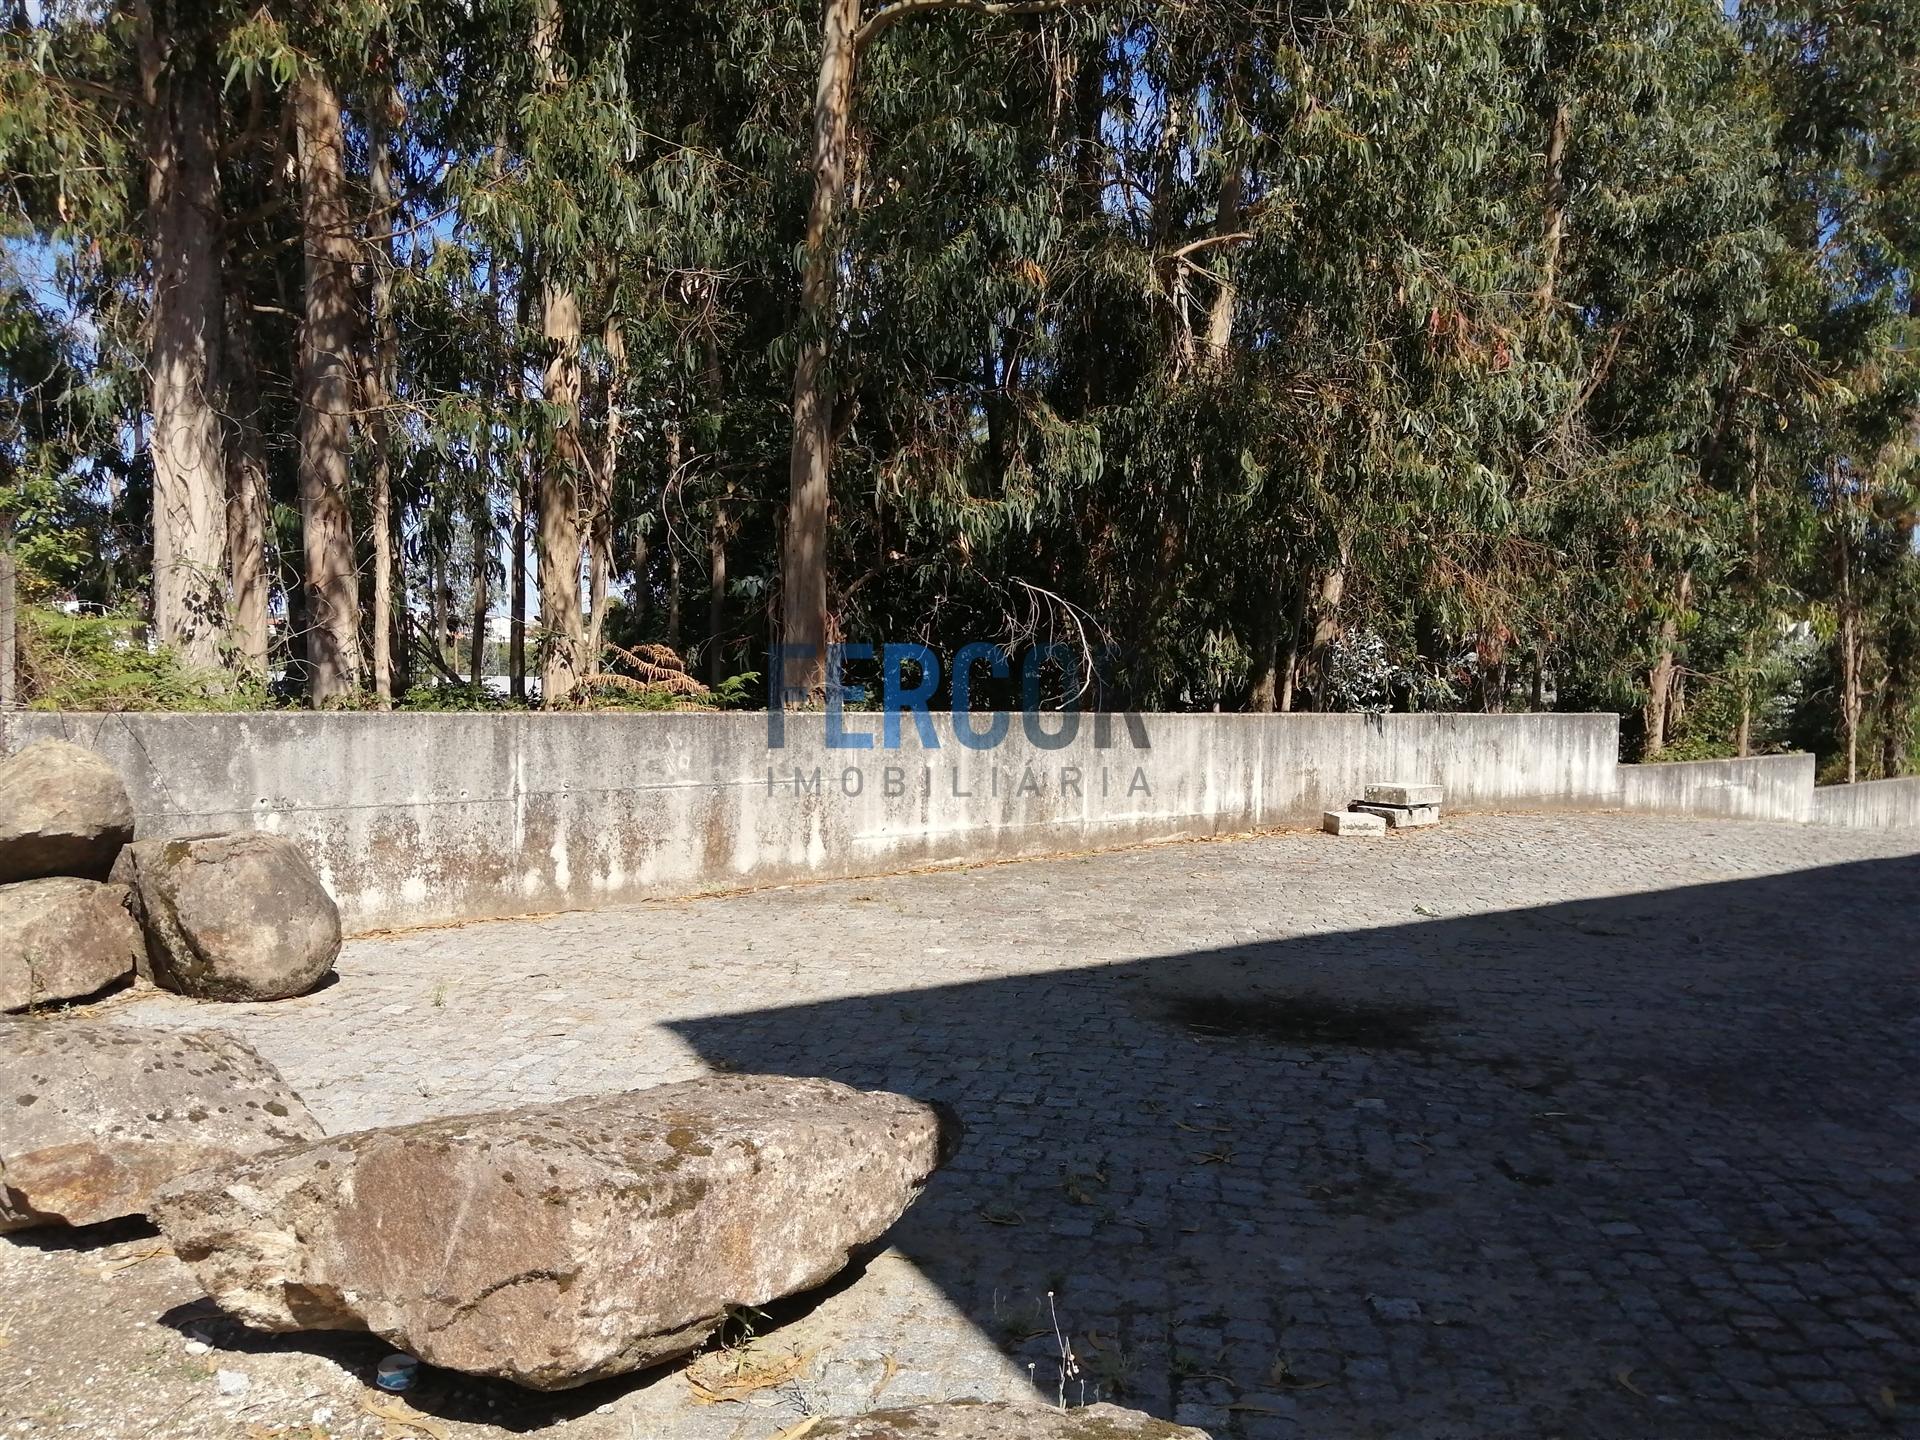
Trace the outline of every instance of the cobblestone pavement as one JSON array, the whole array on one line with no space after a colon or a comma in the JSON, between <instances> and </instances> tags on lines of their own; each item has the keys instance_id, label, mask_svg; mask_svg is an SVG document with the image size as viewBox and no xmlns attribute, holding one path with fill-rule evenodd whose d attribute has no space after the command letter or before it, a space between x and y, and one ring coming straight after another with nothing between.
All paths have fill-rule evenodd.
<instances>
[{"instance_id":1,"label":"cobblestone pavement","mask_svg":"<svg viewBox=\"0 0 1920 1440\"><path fill-rule=\"evenodd\" d=\"M235 1028L275 1061L332 1130L682 1079L719 1068L818 1074L952 1102L969 1128L963 1150L891 1236L894 1245L753 1346L806 1355L798 1377L739 1406L699 1407L674 1371L554 1400L438 1376L415 1397L447 1433L764 1438L810 1412L1019 1391L1112 1398L1228 1436L1920 1435L1920 863L1910 838L1766 825L1589 816L1476 818L1378 841L1293 834L812 886L366 939L346 946L337 984L298 1002L213 1008L146 993L103 1007L117 1021ZM17 1309L0 1407L50 1431L95 1382L80 1364L18 1370L61 1308L114 1283L156 1305L197 1294L168 1256L109 1280L97 1250L0 1249L0 1291ZM349 1401L377 1341L297 1342L294 1380L221 1399L202 1366L175 1415L137 1434L270 1434L327 1398L333 1435L384 1433ZM169 1322L214 1339L212 1362L239 1369L285 1358L289 1341L250 1339L188 1307ZM1078 1361L1063 1378L1054 1314Z\"/></svg>"}]
</instances>

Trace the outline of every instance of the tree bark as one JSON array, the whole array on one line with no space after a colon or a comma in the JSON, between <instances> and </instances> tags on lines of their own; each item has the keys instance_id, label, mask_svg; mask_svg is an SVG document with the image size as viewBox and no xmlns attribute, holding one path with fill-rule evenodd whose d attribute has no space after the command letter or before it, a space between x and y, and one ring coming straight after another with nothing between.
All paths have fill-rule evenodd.
<instances>
[{"instance_id":1,"label":"tree bark","mask_svg":"<svg viewBox=\"0 0 1920 1440\"><path fill-rule=\"evenodd\" d=\"M471 545L472 592L470 613L469 672L471 685L476 692L483 689L485 674L486 638L494 538L493 514L486 488L486 471L483 467L479 480L481 487L470 508L469 521Z\"/></svg>"},{"instance_id":2,"label":"tree bark","mask_svg":"<svg viewBox=\"0 0 1920 1440\"><path fill-rule=\"evenodd\" d=\"M1292 713L1294 706L1300 657L1301 636L1312 593L1310 584L1303 579L1297 588L1290 616L1279 666L1280 686L1277 707L1279 713Z\"/></svg>"},{"instance_id":3,"label":"tree bark","mask_svg":"<svg viewBox=\"0 0 1920 1440\"><path fill-rule=\"evenodd\" d=\"M526 560L527 536L526 486L516 467L512 496L512 552L510 560L509 667L509 688L511 699L524 702L526 695L526 663L525 646L527 599L527 581Z\"/></svg>"},{"instance_id":4,"label":"tree bark","mask_svg":"<svg viewBox=\"0 0 1920 1440\"><path fill-rule=\"evenodd\" d=\"M1542 314L1549 312L1555 303L1567 215L1567 194L1564 175L1565 157L1570 128L1570 108L1564 100L1555 106L1550 125L1544 164L1544 203L1541 280L1535 297Z\"/></svg>"},{"instance_id":5,"label":"tree bark","mask_svg":"<svg viewBox=\"0 0 1920 1440\"><path fill-rule=\"evenodd\" d=\"M269 486L265 445L260 423L260 404L249 298L237 271L230 274L226 298L225 340L222 375L227 422L226 449L226 547L231 603L230 636L235 664L244 672L262 680L268 675L270 660L269 608L270 588L267 548Z\"/></svg>"},{"instance_id":6,"label":"tree bark","mask_svg":"<svg viewBox=\"0 0 1920 1440\"><path fill-rule=\"evenodd\" d=\"M825 0L813 119L812 194L805 234L805 257L800 313L802 341L794 373L788 510L782 571L783 643L793 655L776 681L811 704L824 697L829 621L827 546L835 399L829 338L834 322L837 262L833 231L846 180L852 85L862 0Z\"/></svg>"},{"instance_id":7,"label":"tree bark","mask_svg":"<svg viewBox=\"0 0 1920 1440\"><path fill-rule=\"evenodd\" d=\"M707 664L709 683L717 687L726 676L723 648L726 620L727 553L729 517L725 499L716 501L709 539L709 596Z\"/></svg>"},{"instance_id":8,"label":"tree bark","mask_svg":"<svg viewBox=\"0 0 1920 1440\"><path fill-rule=\"evenodd\" d=\"M578 302L573 290L550 276L541 289L541 323L549 354L541 396L552 414L553 431L534 489L536 560L540 607L541 704L546 707L562 702L572 693L582 672L585 639L580 602L582 449L579 430L581 386L579 352L581 324ZM543 89L556 89L562 82L558 51L563 31L560 0L536 0L533 42L536 74Z\"/></svg>"},{"instance_id":9,"label":"tree bark","mask_svg":"<svg viewBox=\"0 0 1920 1440\"><path fill-rule=\"evenodd\" d=\"M681 559L679 550L670 540L668 547L668 570L666 636L666 645L677 653L681 649L682 634L682 604Z\"/></svg>"},{"instance_id":10,"label":"tree bark","mask_svg":"<svg viewBox=\"0 0 1920 1440\"><path fill-rule=\"evenodd\" d=\"M327 78L311 70L294 82L293 101L302 195L306 293L299 417L299 491L309 612L309 694L316 709L357 692L362 680L359 590L348 489L355 344L354 266L358 255L348 211L340 105Z\"/></svg>"},{"instance_id":11,"label":"tree bark","mask_svg":"<svg viewBox=\"0 0 1920 1440\"><path fill-rule=\"evenodd\" d=\"M156 637L191 667L208 670L221 664L225 624L225 465L215 401L222 323L220 192L218 164L218 109L212 55L191 21L177 29L167 0L141 5L141 80L146 112L147 189L153 289L148 328L147 407L152 417L150 452L153 470L153 621Z\"/></svg>"},{"instance_id":12,"label":"tree bark","mask_svg":"<svg viewBox=\"0 0 1920 1440\"><path fill-rule=\"evenodd\" d=\"M1218 285L1210 307L1205 349L1209 364L1218 367L1225 366L1229 356L1237 299L1237 288L1231 277L1230 262L1224 253L1215 253L1212 264ZM1216 233L1226 235L1239 232L1242 224L1243 180L1237 158L1230 155L1220 183L1217 208Z\"/></svg>"},{"instance_id":13,"label":"tree bark","mask_svg":"<svg viewBox=\"0 0 1920 1440\"><path fill-rule=\"evenodd\" d=\"M1668 741L1672 725L1672 704L1678 670L1676 652L1679 618L1690 603L1691 573L1685 570L1680 577L1677 589L1676 610L1661 619L1658 631L1658 648L1649 674L1648 697L1643 710L1643 759L1652 760L1662 753Z\"/></svg>"},{"instance_id":14,"label":"tree bark","mask_svg":"<svg viewBox=\"0 0 1920 1440\"><path fill-rule=\"evenodd\" d=\"M0 510L0 712L14 709L17 703L17 577L14 543L14 517L11 512Z\"/></svg>"},{"instance_id":15,"label":"tree bark","mask_svg":"<svg viewBox=\"0 0 1920 1440\"><path fill-rule=\"evenodd\" d=\"M588 532L590 559L590 615L586 648L588 668L598 669L603 645L607 603L612 578L613 556L613 501L623 424L620 402L626 355L623 333L615 317L609 315L602 335L608 363L604 400L604 426L602 451L595 473L595 489Z\"/></svg>"},{"instance_id":16,"label":"tree bark","mask_svg":"<svg viewBox=\"0 0 1920 1440\"><path fill-rule=\"evenodd\" d=\"M389 128L401 112L398 90L389 85L369 114L369 245L371 252L371 304L373 331L365 389L368 412L369 500L373 573L372 620L372 682L379 709L391 709L393 694L391 635L393 564L390 439L392 428L387 409L394 392L397 370L397 334L392 315L391 284L393 265L392 229L394 213Z\"/></svg>"},{"instance_id":17,"label":"tree bark","mask_svg":"<svg viewBox=\"0 0 1920 1440\"><path fill-rule=\"evenodd\" d=\"M1860 647L1852 571L1852 551L1849 513L1844 507L1840 516L1836 554L1838 609L1838 643L1841 674L1841 719L1845 750L1847 783L1855 783L1858 778L1858 746L1860 722L1863 707Z\"/></svg>"},{"instance_id":18,"label":"tree bark","mask_svg":"<svg viewBox=\"0 0 1920 1440\"><path fill-rule=\"evenodd\" d=\"M1330 680L1331 647L1342 631L1339 612L1343 599L1346 574L1346 548L1343 544L1339 563L1330 566L1322 573L1315 605L1315 615L1310 657L1314 678L1314 706L1323 711L1327 708Z\"/></svg>"},{"instance_id":19,"label":"tree bark","mask_svg":"<svg viewBox=\"0 0 1920 1440\"><path fill-rule=\"evenodd\" d=\"M1246 709L1253 713L1273 713L1277 706L1279 691L1278 672L1284 627L1280 577L1276 573L1255 623L1253 641L1253 667Z\"/></svg>"},{"instance_id":20,"label":"tree bark","mask_svg":"<svg viewBox=\"0 0 1920 1440\"><path fill-rule=\"evenodd\" d=\"M682 435L677 419L668 419L665 424L666 454L667 465L661 503L661 517L667 540L668 580L666 591L665 639L668 647L678 652L681 636L680 559L666 512L669 499L674 493L682 462Z\"/></svg>"},{"instance_id":21,"label":"tree bark","mask_svg":"<svg viewBox=\"0 0 1920 1440\"><path fill-rule=\"evenodd\" d=\"M543 332L551 350L542 392L546 405L557 414L536 490L536 532L541 634L541 700L548 707L567 699L583 671L585 645L580 590L582 540L580 518L582 456L579 435L580 368L579 363L580 315L573 291L549 283L542 298Z\"/></svg>"},{"instance_id":22,"label":"tree bark","mask_svg":"<svg viewBox=\"0 0 1920 1440\"><path fill-rule=\"evenodd\" d=\"M632 542L632 567L633 581L629 596L629 605L633 613L633 625L636 632L643 631L646 617L650 608L649 557L649 546L640 515L636 514L633 521Z\"/></svg>"}]
</instances>

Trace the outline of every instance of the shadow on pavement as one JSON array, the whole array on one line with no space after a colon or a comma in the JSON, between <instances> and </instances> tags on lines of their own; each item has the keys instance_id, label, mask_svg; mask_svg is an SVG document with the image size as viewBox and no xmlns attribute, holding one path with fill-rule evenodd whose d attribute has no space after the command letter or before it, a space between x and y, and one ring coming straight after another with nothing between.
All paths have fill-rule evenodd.
<instances>
[{"instance_id":1,"label":"shadow on pavement","mask_svg":"<svg viewBox=\"0 0 1920 1440\"><path fill-rule=\"evenodd\" d=\"M1110 1398L1229 1435L1708 1435L1892 1433L1920 1418L1920 1134L1919 857L1257 944L1088 968L942 985L931 962L927 987L677 1022L672 1027L718 1067L828 1077L952 1104L968 1127L965 1147L890 1237L1052 1398ZM1048 1292L1079 1363L1063 1381ZM1044 953L1048 922L1037 914L1030 944Z\"/></svg>"}]
</instances>

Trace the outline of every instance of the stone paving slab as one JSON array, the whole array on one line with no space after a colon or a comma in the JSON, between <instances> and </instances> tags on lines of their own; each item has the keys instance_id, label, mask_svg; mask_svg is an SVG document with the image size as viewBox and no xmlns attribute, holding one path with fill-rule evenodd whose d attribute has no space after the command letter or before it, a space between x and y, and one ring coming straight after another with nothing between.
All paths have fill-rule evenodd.
<instances>
[{"instance_id":1,"label":"stone paving slab","mask_svg":"<svg viewBox=\"0 0 1920 1440\"><path fill-rule=\"evenodd\" d=\"M743 1069L826 1075L953 1103L969 1129L963 1150L874 1256L820 1298L771 1316L747 1351L795 1374L738 1405L700 1406L679 1370L555 1399L434 1375L413 1399L444 1434L762 1440L807 1415L966 1396L1109 1398L1227 1436L1876 1435L1920 1434L1920 993L1920 861L1896 835L1591 815L1461 819L1361 847L1300 833L821 885L350 941L335 985L296 1002L212 1007L147 993L49 1021L228 1026L271 1057L331 1131ZM196 1306L192 1280L148 1238L120 1233L0 1247L0 1435L299 1436L322 1409L329 1437L410 1433L360 1407L377 1340L250 1336Z\"/></svg>"}]
</instances>

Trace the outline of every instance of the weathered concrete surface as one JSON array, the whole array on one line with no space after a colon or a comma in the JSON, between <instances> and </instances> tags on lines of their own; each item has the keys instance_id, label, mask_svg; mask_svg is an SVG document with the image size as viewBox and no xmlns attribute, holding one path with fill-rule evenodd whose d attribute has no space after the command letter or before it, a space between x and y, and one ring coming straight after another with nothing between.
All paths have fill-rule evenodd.
<instances>
[{"instance_id":1,"label":"weathered concrete surface","mask_svg":"<svg viewBox=\"0 0 1920 1440\"><path fill-rule=\"evenodd\" d=\"M1920 830L1920 778L1902 778L1818 787L1813 791L1808 819L1814 824L1869 829Z\"/></svg>"},{"instance_id":2,"label":"weathered concrete surface","mask_svg":"<svg viewBox=\"0 0 1920 1440\"><path fill-rule=\"evenodd\" d=\"M819 1286L898 1219L942 1158L942 1124L932 1108L898 1095L860 1091L829 1081L740 1074L579 1101L363 1132L244 1160L185 1179L156 1198L153 1217L225 1310L269 1331L367 1329L432 1364L543 1389L568 1388L693 1351L738 1307L754 1307Z\"/></svg>"},{"instance_id":3,"label":"weathered concrete surface","mask_svg":"<svg viewBox=\"0 0 1920 1440\"><path fill-rule=\"evenodd\" d=\"M164 988L196 998L225 1001L279 1000L308 993L331 972L343 938L339 910L295 842L283 836L248 831L188 839L143 840L126 847L114 867L114 878L129 888L147 940L143 974Z\"/></svg>"},{"instance_id":4,"label":"weathered concrete surface","mask_svg":"<svg viewBox=\"0 0 1920 1440\"><path fill-rule=\"evenodd\" d=\"M1354 803L1350 808L1353 812L1377 816L1393 829L1413 829L1437 825L1440 821L1440 810L1436 804L1395 804L1363 801Z\"/></svg>"},{"instance_id":5,"label":"weathered concrete surface","mask_svg":"<svg viewBox=\"0 0 1920 1440\"><path fill-rule=\"evenodd\" d=\"M891 870L944 861L974 861L1317 822L1382 775L1421 776L1443 785L1454 811L1607 807L1615 801L1618 720L1612 715L1155 715L1083 719L1072 738L1052 749L1053 716L1037 744L1014 715L998 748L974 750L957 743L950 715L933 716L929 747L909 717L890 751L875 714L848 716L872 749L828 749L825 716L788 716L781 747L769 747L768 717L760 714L270 714L221 715L17 714L0 718L0 739L13 746L44 737L71 737L109 756L132 790L141 839L256 828L299 841L354 932Z\"/></svg>"},{"instance_id":6,"label":"weathered concrete surface","mask_svg":"<svg viewBox=\"0 0 1920 1440\"><path fill-rule=\"evenodd\" d=\"M1365 801L1389 806L1437 808L1443 802L1444 790L1441 785L1411 782L1368 783L1363 797Z\"/></svg>"},{"instance_id":7,"label":"weathered concrete surface","mask_svg":"<svg viewBox=\"0 0 1920 1440\"><path fill-rule=\"evenodd\" d=\"M1732 759L1619 766L1621 809L1681 816L1803 822L1809 818L1816 765L1813 754L1795 754Z\"/></svg>"},{"instance_id":8,"label":"weathered concrete surface","mask_svg":"<svg viewBox=\"0 0 1920 1440\"><path fill-rule=\"evenodd\" d=\"M0 886L0 1011L16 1011L43 1004L86 997L131 976L144 952L143 936L128 907L129 894L124 887L73 877L52 877Z\"/></svg>"},{"instance_id":9,"label":"weathered concrete surface","mask_svg":"<svg viewBox=\"0 0 1920 1440\"><path fill-rule=\"evenodd\" d=\"M1342 836L1362 836L1383 837L1388 827L1388 821L1380 815L1358 810L1325 811L1322 818L1322 828L1325 833Z\"/></svg>"},{"instance_id":10,"label":"weathered concrete surface","mask_svg":"<svg viewBox=\"0 0 1920 1440\"><path fill-rule=\"evenodd\" d=\"M145 1029L64 1017L0 1021L0 1232L46 1224L84 1225L145 1212L156 1189L189 1171L272 1147L317 1138L321 1129L278 1073L244 1041L225 1032Z\"/></svg>"},{"instance_id":11,"label":"weathered concrete surface","mask_svg":"<svg viewBox=\"0 0 1920 1440\"><path fill-rule=\"evenodd\" d=\"M1210 1440L1204 1431L1172 1424L1109 1403L1063 1409L1040 1406L965 1402L871 1412L862 1416L828 1420L806 1432L811 1440Z\"/></svg>"},{"instance_id":12,"label":"weathered concrete surface","mask_svg":"<svg viewBox=\"0 0 1920 1440\"><path fill-rule=\"evenodd\" d=\"M28 737L40 743L12 741L0 730L10 756L0 763L0 883L57 875L74 875L104 881L120 847L133 836L134 816L127 791L111 765L101 757L57 738L57 732ZM14 717L0 716L0 725Z\"/></svg>"}]
</instances>

